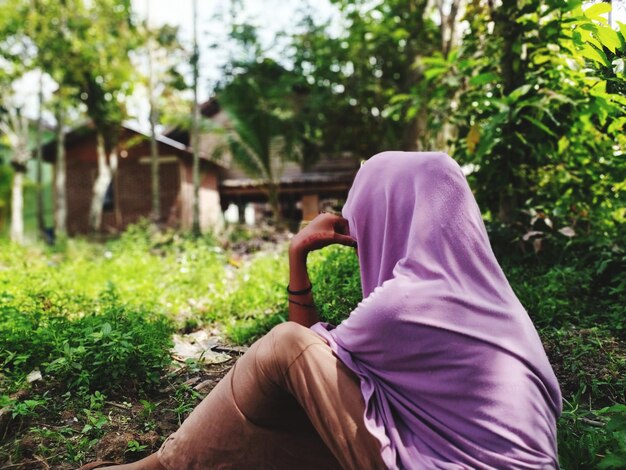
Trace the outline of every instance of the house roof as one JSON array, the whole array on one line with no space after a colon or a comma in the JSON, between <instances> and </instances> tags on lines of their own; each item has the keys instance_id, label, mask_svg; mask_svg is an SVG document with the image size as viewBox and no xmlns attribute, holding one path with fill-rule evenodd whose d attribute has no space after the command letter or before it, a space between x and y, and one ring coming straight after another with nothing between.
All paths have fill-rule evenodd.
<instances>
[{"instance_id":1,"label":"house roof","mask_svg":"<svg viewBox=\"0 0 626 470\"><path fill-rule=\"evenodd\" d=\"M324 158L319 161L310 169L304 171L296 162L287 162L280 180L281 194L298 194L316 192L327 197L331 195L344 197L351 186L356 173L359 167L359 160L352 156L343 156L338 158ZM244 175L241 171L235 167L223 172L219 187L221 199L227 202L235 200L261 200L265 196L266 182L260 179L251 178Z\"/></svg>"},{"instance_id":2,"label":"house roof","mask_svg":"<svg viewBox=\"0 0 626 470\"><path fill-rule=\"evenodd\" d=\"M187 152L192 154L192 150L188 147L182 143L170 138L165 135L158 135L156 138L157 141L175 149ZM130 124L125 124L122 126L126 129L143 136L149 139L150 135L142 131L138 128Z\"/></svg>"},{"instance_id":3,"label":"house roof","mask_svg":"<svg viewBox=\"0 0 626 470\"><path fill-rule=\"evenodd\" d=\"M174 125L164 129L163 135L188 145L190 144L189 129L186 129L179 125ZM216 98L213 97L199 105L201 117L211 118L220 112L221 108Z\"/></svg>"},{"instance_id":4,"label":"house roof","mask_svg":"<svg viewBox=\"0 0 626 470\"><path fill-rule=\"evenodd\" d=\"M80 125L69 131L65 137L66 148L70 147L74 144L95 133L95 128L91 122L87 122ZM165 135L158 135L157 142L170 148L177 151L175 153L179 156L192 158L193 154L191 149L186 145L171 138ZM56 138L53 138L43 146L43 157L46 162L54 162L56 158ZM123 123L122 129L143 139L149 140L150 136L133 125L129 123ZM125 139L126 142L131 139Z\"/></svg>"}]
</instances>

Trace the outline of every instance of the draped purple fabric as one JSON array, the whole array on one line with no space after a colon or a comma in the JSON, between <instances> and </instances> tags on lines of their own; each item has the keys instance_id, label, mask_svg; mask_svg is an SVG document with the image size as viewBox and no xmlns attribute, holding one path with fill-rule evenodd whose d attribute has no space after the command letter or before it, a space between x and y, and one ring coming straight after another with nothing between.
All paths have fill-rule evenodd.
<instances>
[{"instance_id":1,"label":"draped purple fabric","mask_svg":"<svg viewBox=\"0 0 626 470\"><path fill-rule=\"evenodd\" d=\"M557 468L556 421L561 412L561 396L558 384L533 324L511 288L492 251L477 203L458 164L446 154L433 152L385 152L372 157L359 169L342 214L349 221L350 233L357 241L364 299L342 324L317 323L310 328L328 341L335 354L359 376L366 405L365 425L381 444L382 457L389 469L549 469Z\"/></svg>"}]
</instances>

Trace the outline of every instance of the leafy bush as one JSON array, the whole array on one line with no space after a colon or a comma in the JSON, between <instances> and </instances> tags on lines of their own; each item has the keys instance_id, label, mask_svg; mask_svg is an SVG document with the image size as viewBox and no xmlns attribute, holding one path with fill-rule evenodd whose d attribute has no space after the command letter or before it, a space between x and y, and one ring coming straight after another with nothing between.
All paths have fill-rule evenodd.
<instances>
[{"instance_id":1,"label":"leafy bush","mask_svg":"<svg viewBox=\"0 0 626 470\"><path fill-rule=\"evenodd\" d=\"M337 246L331 246L310 255L310 276L313 287L315 301L322 319L332 324L338 324L354 310L362 298L362 294L358 259L353 249Z\"/></svg>"},{"instance_id":2,"label":"leafy bush","mask_svg":"<svg viewBox=\"0 0 626 470\"><path fill-rule=\"evenodd\" d=\"M564 469L571 470L585 470L593 468L604 469L622 469L626 467L626 405L615 405L593 412L580 407L579 401L575 397L572 402L567 401L559 425L558 441L560 466Z\"/></svg>"},{"instance_id":3,"label":"leafy bush","mask_svg":"<svg viewBox=\"0 0 626 470\"><path fill-rule=\"evenodd\" d=\"M92 312L75 318L47 313L44 309L27 312L5 306L0 307L0 332L5 340L0 347L0 373L10 376L18 386L27 374L36 368L40 368L43 374L54 378L68 390L91 390L95 389L116 391L132 389L146 389L156 384L165 365L169 363L171 324L165 317L140 310L132 309L119 302L113 290L108 290L94 303Z\"/></svg>"},{"instance_id":4,"label":"leafy bush","mask_svg":"<svg viewBox=\"0 0 626 470\"><path fill-rule=\"evenodd\" d=\"M552 267L515 265L516 266L508 266L507 275L512 286L521 302L527 310L538 327L555 326L570 322L576 322L583 318L589 307L590 285L592 275L589 269L580 270L571 266L556 266Z\"/></svg>"},{"instance_id":5,"label":"leafy bush","mask_svg":"<svg viewBox=\"0 0 626 470\"><path fill-rule=\"evenodd\" d=\"M620 286L625 282L623 274L611 274L619 266L624 264L618 257L602 259L597 252L594 263L588 261L587 257L593 257L594 253L588 246L586 255L572 254L559 263L547 263L539 257L531 256L525 259L518 257L504 260L502 265L512 287L538 327L559 327L563 325L570 324L589 329L599 324L605 325L611 331L622 338L626 332L626 321L623 304L620 298L623 292Z\"/></svg>"}]
</instances>

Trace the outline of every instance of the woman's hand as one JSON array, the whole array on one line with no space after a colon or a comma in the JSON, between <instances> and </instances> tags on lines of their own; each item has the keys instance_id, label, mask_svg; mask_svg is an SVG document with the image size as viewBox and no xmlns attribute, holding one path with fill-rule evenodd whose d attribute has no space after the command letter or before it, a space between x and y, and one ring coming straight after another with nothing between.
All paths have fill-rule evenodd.
<instances>
[{"instance_id":1,"label":"woman's hand","mask_svg":"<svg viewBox=\"0 0 626 470\"><path fill-rule=\"evenodd\" d=\"M308 253L336 243L356 247L356 240L348 235L349 231L347 220L337 215L322 212L297 234L293 237L289 250L290 279L289 284L291 291L298 291L302 290L307 293L289 294L289 320L308 327L321 320L314 304L313 294L310 289L311 285L307 270L306 263Z\"/></svg>"},{"instance_id":2,"label":"woman's hand","mask_svg":"<svg viewBox=\"0 0 626 470\"><path fill-rule=\"evenodd\" d=\"M305 257L309 252L317 250L332 244L340 244L353 247L356 247L357 243L355 239L349 236L348 221L340 216L323 212L316 217L293 238L290 247L290 251Z\"/></svg>"}]
</instances>

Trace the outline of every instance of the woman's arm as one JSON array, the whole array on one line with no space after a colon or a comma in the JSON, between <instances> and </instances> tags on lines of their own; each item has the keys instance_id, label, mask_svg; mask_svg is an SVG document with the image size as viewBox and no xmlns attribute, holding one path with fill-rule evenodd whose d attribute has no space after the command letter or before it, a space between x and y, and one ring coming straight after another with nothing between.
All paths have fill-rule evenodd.
<instances>
[{"instance_id":1,"label":"woman's arm","mask_svg":"<svg viewBox=\"0 0 626 470\"><path fill-rule=\"evenodd\" d=\"M328 213L321 213L293 238L289 250L289 261L290 273L289 288L292 292L297 291L307 290L311 285L306 266L308 253L335 243L356 247L356 241L348 235L348 222L340 216ZM289 294L289 320L308 327L320 320L318 312L314 305L312 291L304 294Z\"/></svg>"},{"instance_id":2,"label":"woman's arm","mask_svg":"<svg viewBox=\"0 0 626 470\"><path fill-rule=\"evenodd\" d=\"M289 320L308 327L312 325L320 320L319 315L315 307L312 292L302 295L288 295L289 301ZM289 268L290 272L289 281L289 286L290 290L295 291L303 290L307 288L311 285L306 265L307 259L307 253L302 250L295 247L291 244L289 251Z\"/></svg>"}]
</instances>

